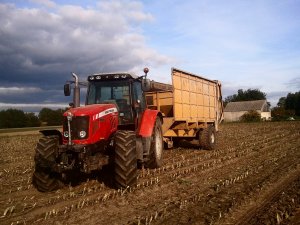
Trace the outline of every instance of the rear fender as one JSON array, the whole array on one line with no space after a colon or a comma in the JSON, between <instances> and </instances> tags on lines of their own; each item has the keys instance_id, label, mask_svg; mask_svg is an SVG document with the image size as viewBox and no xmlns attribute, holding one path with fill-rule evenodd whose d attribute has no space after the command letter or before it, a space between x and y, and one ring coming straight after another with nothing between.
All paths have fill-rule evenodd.
<instances>
[{"instance_id":1,"label":"rear fender","mask_svg":"<svg viewBox=\"0 0 300 225\"><path fill-rule=\"evenodd\" d=\"M160 111L156 110L152 110L146 109L143 114L142 119L140 124L139 135L143 137L144 138L151 137L155 123L155 122L158 116L162 121L162 115Z\"/></svg>"},{"instance_id":2,"label":"rear fender","mask_svg":"<svg viewBox=\"0 0 300 225\"><path fill-rule=\"evenodd\" d=\"M43 134L45 136L51 136L55 135L53 136L58 136L59 138L59 143L62 144L62 138L63 140L62 133L58 130L40 130L39 132Z\"/></svg>"}]
</instances>

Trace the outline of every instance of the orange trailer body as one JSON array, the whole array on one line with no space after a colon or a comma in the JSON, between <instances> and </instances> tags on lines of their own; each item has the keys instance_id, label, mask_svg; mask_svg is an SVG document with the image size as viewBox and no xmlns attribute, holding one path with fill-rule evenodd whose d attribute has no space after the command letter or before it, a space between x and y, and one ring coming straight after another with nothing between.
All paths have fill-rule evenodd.
<instances>
[{"instance_id":1,"label":"orange trailer body","mask_svg":"<svg viewBox=\"0 0 300 225\"><path fill-rule=\"evenodd\" d=\"M212 80L187 72L172 67L171 73L172 79L172 85L162 84L154 82L152 90L146 94L148 108L156 109L162 112L163 118L163 135L166 142L174 138L196 138L200 130L204 129L210 125L214 127L217 132L219 128L218 125L223 119L223 108L221 87L221 83L216 80Z\"/></svg>"}]
</instances>

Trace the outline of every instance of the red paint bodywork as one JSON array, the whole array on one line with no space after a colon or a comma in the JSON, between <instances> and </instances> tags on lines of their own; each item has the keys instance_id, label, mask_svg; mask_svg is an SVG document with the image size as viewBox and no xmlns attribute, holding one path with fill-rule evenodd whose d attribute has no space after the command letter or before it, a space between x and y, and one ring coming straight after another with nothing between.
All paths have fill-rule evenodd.
<instances>
[{"instance_id":1,"label":"red paint bodywork","mask_svg":"<svg viewBox=\"0 0 300 225\"><path fill-rule=\"evenodd\" d=\"M72 108L65 112L63 115L65 118L70 112L74 117L79 116L89 116L89 124L88 131L89 135L87 139L77 140L72 140L72 143L77 144L81 144L85 145L89 144L93 144L101 140L108 140L112 134L117 130L118 124L118 114L117 110L113 111L108 109L116 109L116 106L113 104L92 104L94 105L89 105L82 107ZM63 144L67 144L68 140L67 138L63 137Z\"/></svg>"},{"instance_id":2,"label":"red paint bodywork","mask_svg":"<svg viewBox=\"0 0 300 225\"><path fill-rule=\"evenodd\" d=\"M143 137L149 137L153 134L152 133L155 123L157 117L160 112L161 111L155 110L146 109L144 112L142 117L139 131L139 135L140 135Z\"/></svg>"}]
</instances>

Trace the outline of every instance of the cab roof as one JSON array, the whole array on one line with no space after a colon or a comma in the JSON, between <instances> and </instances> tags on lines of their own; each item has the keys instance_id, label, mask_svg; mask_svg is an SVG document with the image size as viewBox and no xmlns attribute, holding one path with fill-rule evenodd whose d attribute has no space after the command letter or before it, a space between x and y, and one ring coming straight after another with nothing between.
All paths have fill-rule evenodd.
<instances>
[{"instance_id":1,"label":"cab roof","mask_svg":"<svg viewBox=\"0 0 300 225\"><path fill-rule=\"evenodd\" d=\"M133 79L137 79L138 77L138 76L132 73L124 72L118 72L114 73L96 73L89 76L88 77L88 81L92 81L109 80L116 80Z\"/></svg>"}]
</instances>

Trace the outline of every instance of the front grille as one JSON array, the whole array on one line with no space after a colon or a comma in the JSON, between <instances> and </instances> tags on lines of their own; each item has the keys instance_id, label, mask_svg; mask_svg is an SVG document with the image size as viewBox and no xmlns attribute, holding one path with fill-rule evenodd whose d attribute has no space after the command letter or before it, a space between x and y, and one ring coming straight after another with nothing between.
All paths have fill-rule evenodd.
<instances>
[{"instance_id":1,"label":"front grille","mask_svg":"<svg viewBox=\"0 0 300 225\"><path fill-rule=\"evenodd\" d=\"M79 116L75 117L75 115L70 122L71 130L71 136L72 140L85 139L87 139L89 135L89 117L87 116ZM64 131L68 131L68 124L67 117L64 117L63 124L63 129ZM81 131L85 131L87 133L86 136L87 137L82 138L79 136L79 132ZM67 139L66 137L65 139Z\"/></svg>"}]
</instances>

